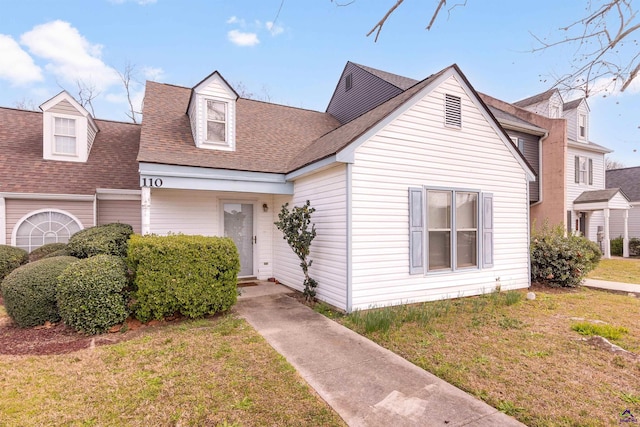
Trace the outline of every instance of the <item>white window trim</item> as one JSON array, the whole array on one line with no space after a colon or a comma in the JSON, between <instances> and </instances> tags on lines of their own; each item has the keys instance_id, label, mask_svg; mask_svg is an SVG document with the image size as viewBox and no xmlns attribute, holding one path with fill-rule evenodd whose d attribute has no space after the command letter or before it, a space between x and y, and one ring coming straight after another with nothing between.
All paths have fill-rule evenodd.
<instances>
[{"instance_id":1,"label":"white window trim","mask_svg":"<svg viewBox=\"0 0 640 427\"><path fill-rule=\"evenodd\" d=\"M58 156L67 156L78 157L78 117L74 116L63 117L63 115L57 114L52 116L52 145L51 149L53 155ZM75 141L74 147L75 149L73 153L67 152L61 152L56 150L56 136L73 137ZM56 120L58 119L69 120L73 121L74 135L60 134L56 133Z\"/></svg>"},{"instance_id":2,"label":"white window trim","mask_svg":"<svg viewBox=\"0 0 640 427\"><path fill-rule=\"evenodd\" d=\"M228 131L229 125L229 103L230 102L214 98L204 98L204 102L205 130L203 137L203 144L219 146L229 146L229 135ZM208 125L209 121L217 123L224 123L224 141L208 141ZM225 114L224 121L209 119L208 114L208 105L209 101L215 102L224 105L224 116Z\"/></svg>"},{"instance_id":3,"label":"white window trim","mask_svg":"<svg viewBox=\"0 0 640 427\"><path fill-rule=\"evenodd\" d=\"M587 140L588 138L588 121L587 114L582 113L578 113L577 122L577 137L581 140ZM584 128L584 135L581 135L581 128ZM581 120L584 119L584 126L581 125Z\"/></svg>"},{"instance_id":4,"label":"white window trim","mask_svg":"<svg viewBox=\"0 0 640 427\"><path fill-rule=\"evenodd\" d=\"M208 96L201 96L199 104L199 108L201 109L200 117L202 117L202 123L198 126L200 126L199 148L226 151L235 151L235 134L232 127L235 120L235 102L223 98ZM213 101L225 104L225 141L214 142L207 140L208 133L207 130L209 120L208 119L208 110L207 105L208 101Z\"/></svg>"},{"instance_id":5,"label":"white window trim","mask_svg":"<svg viewBox=\"0 0 640 427\"><path fill-rule=\"evenodd\" d=\"M31 217L44 212L53 212L62 214L67 216L75 222L78 226L80 230L84 229L82 222L74 215L67 211L59 209L51 208L45 208L41 209L35 210L28 213L22 217L14 224L11 237L11 245L16 247L17 237L17 232L19 228L25 221Z\"/></svg>"},{"instance_id":6,"label":"white window trim","mask_svg":"<svg viewBox=\"0 0 640 427\"><path fill-rule=\"evenodd\" d=\"M481 257L480 237L481 229L481 213L480 209L482 192L476 189L470 189L434 187L424 187L424 192L425 208L424 212L425 236L424 252L425 262L425 275L435 275L439 274L480 269ZM450 192L451 196L450 225L450 255L451 267L449 268L434 270L430 270L429 263L429 226L428 209L429 205L428 200L428 191L441 191ZM476 193L476 229L476 256L475 265L471 266L461 267L457 267L457 232L465 229L458 229L456 223L456 193Z\"/></svg>"}]
</instances>

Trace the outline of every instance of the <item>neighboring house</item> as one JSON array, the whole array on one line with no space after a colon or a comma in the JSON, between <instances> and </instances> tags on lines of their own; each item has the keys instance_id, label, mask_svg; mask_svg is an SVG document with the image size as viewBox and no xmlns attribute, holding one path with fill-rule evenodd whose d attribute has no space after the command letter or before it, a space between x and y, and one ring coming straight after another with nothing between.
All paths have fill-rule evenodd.
<instances>
[{"instance_id":1,"label":"neighboring house","mask_svg":"<svg viewBox=\"0 0 640 427\"><path fill-rule=\"evenodd\" d=\"M585 99L577 99L564 104L558 90L554 89L514 103L513 105L550 119L563 118L566 123L566 131L563 144L567 150L554 149L555 163L552 170L547 172L547 161L554 162L549 155L545 156L544 152L545 142L542 143L543 151L542 158L543 182L556 174L556 183L560 174L564 176L565 199L561 205L557 199L553 203L546 206L545 213L555 210L551 224L557 224L558 213L562 212L566 215L564 223L569 232L577 232L600 244L605 258L610 258L610 214L615 211L626 211L630 208L629 201L623 192L618 189L605 190L605 165L604 156L612 151L589 140L589 108ZM558 127L557 132L552 130L548 135L554 134L553 141L561 141L560 133L562 129ZM562 152L564 156L564 170L559 170L557 163Z\"/></svg>"},{"instance_id":2,"label":"neighboring house","mask_svg":"<svg viewBox=\"0 0 640 427\"><path fill-rule=\"evenodd\" d=\"M42 112L0 108L0 244L10 244L30 251L46 243L66 242L71 234L86 227L117 221L129 223L140 232L140 192L136 159L141 127L137 125L95 119L70 95L64 91L41 105Z\"/></svg>"},{"instance_id":3,"label":"neighboring house","mask_svg":"<svg viewBox=\"0 0 640 427\"><path fill-rule=\"evenodd\" d=\"M142 233L180 233L230 236L239 247L242 277L272 278L300 290L303 280L299 262L273 224L283 204L301 205L308 199L316 210L312 218L318 234L311 247L311 276L318 281L317 298L346 311L386 305L472 295L492 291L498 284L503 290L529 287L529 184L536 175L457 66L453 65L419 82L349 63L339 81L326 113L317 112L240 98L217 71L192 88L147 82L138 159L142 192Z\"/></svg>"},{"instance_id":4,"label":"neighboring house","mask_svg":"<svg viewBox=\"0 0 640 427\"><path fill-rule=\"evenodd\" d=\"M640 167L630 167L606 171L606 188L620 188L629 199L632 207L629 211L614 211L611 216L611 233L612 237L625 236L625 212L628 218L627 227L629 237L640 238Z\"/></svg>"}]
</instances>

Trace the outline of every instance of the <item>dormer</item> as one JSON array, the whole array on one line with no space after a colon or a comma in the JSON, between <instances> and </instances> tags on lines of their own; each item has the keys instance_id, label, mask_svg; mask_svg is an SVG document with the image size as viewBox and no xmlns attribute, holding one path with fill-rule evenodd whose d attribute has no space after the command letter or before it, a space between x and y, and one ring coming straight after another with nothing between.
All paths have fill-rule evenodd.
<instances>
[{"instance_id":1,"label":"dormer","mask_svg":"<svg viewBox=\"0 0 640 427\"><path fill-rule=\"evenodd\" d=\"M192 89L187 112L190 120L192 132L195 143L198 148L227 151L235 151L236 102L239 96L216 70Z\"/></svg>"},{"instance_id":2,"label":"dormer","mask_svg":"<svg viewBox=\"0 0 640 427\"><path fill-rule=\"evenodd\" d=\"M81 105L66 91L63 91L44 103L39 107L43 112L43 159L50 160L76 162L86 162L96 135L99 130L90 113Z\"/></svg>"},{"instance_id":3,"label":"dormer","mask_svg":"<svg viewBox=\"0 0 640 427\"><path fill-rule=\"evenodd\" d=\"M512 104L537 114L551 118L563 118L563 101L558 89L552 89L514 103Z\"/></svg>"},{"instance_id":4,"label":"dormer","mask_svg":"<svg viewBox=\"0 0 640 427\"><path fill-rule=\"evenodd\" d=\"M580 98L564 104L564 117L567 121L567 135L570 140L586 143L589 143L589 114L590 110L585 98Z\"/></svg>"}]
</instances>

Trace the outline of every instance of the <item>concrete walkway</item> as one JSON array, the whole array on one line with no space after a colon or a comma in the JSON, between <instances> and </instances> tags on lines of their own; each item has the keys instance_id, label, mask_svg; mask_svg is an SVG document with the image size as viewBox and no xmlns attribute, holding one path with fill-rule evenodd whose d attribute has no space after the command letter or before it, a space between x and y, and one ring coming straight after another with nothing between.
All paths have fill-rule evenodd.
<instances>
[{"instance_id":1,"label":"concrete walkway","mask_svg":"<svg viewBox=\"0 0 640 427\"><path fill-rule=\"evenodd\" d=\"M585 279L583 286L589 287L622 292L633 293L640 297L640 284L631 284L618 282L614 282L592 279Z\"/></svg>"},{"instance_id":2,"label":"concrete walkway","mask_svg":"<svg viewBox=\"0 0 640 427\"><path fill-rule=\"evenodd\" d=\"M280 285L269 284L244 288L235 308L268 342L274 349L284 356L327 403L351 426L487 426L524 426L521 423L365 338L315 312L286 294L287 288Z\"/></svg>"}]
</instances>

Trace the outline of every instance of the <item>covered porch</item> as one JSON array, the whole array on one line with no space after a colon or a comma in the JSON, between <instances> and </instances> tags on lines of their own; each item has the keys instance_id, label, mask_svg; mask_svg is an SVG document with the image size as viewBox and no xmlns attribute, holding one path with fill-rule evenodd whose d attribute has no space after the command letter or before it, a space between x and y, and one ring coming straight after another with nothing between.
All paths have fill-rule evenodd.
<instances>
[{"instance_id":1,"label":"covered porch","mask_svg":"<svg viewBox=\"0 0 640 427\"><path fill-rule=\"evenodd\" d=\"M612 188L603 190L585 191L573 201L573 210L579 212L592 212L599 211L603 212L604 220L604 224L601 239L598 235L598 241L602 241L603 257L607 259L611 258L610 241L611 241L610 230L610 218L612 210L619 210L623 211L624 228L623 239L623 257L629 257L628 211L631 207L628 197L618 188Z\"/></svg>"}]
</instances>

